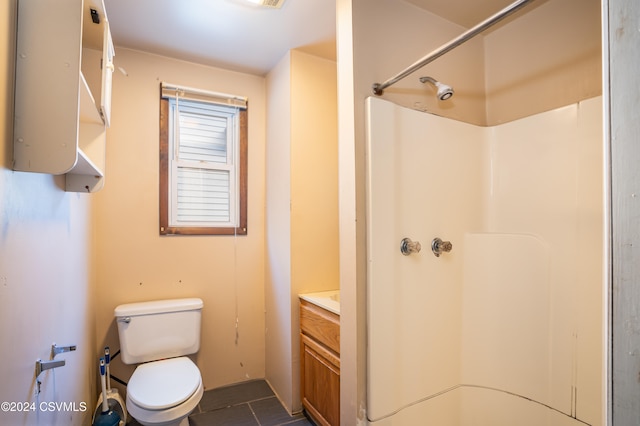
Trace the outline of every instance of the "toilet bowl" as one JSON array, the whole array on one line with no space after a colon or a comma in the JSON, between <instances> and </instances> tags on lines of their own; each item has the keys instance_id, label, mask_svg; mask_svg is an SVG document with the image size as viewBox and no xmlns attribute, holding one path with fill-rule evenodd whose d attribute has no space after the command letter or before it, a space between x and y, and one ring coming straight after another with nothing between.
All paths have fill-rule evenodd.
<instances>
[{"instance_id":1,"label":"toilet bowl","mask_svg":"<svg viewBox=\"0 0 640 426\"><path fill-rule=\"evenodd\" d=\"M127 407L130 414L142 425L158 425L167 426L177 424L189 424L182 421L196 408L203 394L203 387L200 372L195 364L188 357L180 357L151 362L140 365L134 372L129 381L127 388Z\"/></svg>"},{"instance_id":2,"label":"toilet bowl","mask_svg":"<svg viewBox=\"0 0 640 426\"><path fill-rule=\"evenodd\" d=\"M200 372L196 365L187 355L197 352L199 348L201 311L203 304L201 299L174 299L121 305L115 309L121 348L122 361L127 364L139 364L127 384L126 406L130 415L144 426L188 426L188 416L197 406L203 396L203 385Z\"/></svg>"}]
</instances>

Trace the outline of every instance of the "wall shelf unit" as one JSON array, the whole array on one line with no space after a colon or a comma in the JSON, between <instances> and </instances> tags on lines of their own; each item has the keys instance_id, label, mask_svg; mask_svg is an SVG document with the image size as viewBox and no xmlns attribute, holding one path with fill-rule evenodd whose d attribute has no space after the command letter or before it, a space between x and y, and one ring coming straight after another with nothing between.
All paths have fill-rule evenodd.
<instances>
[{"instance_id":1,"label":"wall shelf unit","mask_svg":"<svg viewBox=\"0 0 640 426\"><path fill-rule=\"evenodd\" d=\"M18 2L18 25L15 92L13 170L66 176L65 190L73 192L95 192L104 186L106 130L110 123L111 86L114 50L103 0L40 0ZM98 54L86 55L87 50L97 50Z\"/></svg>"}]
</instances>

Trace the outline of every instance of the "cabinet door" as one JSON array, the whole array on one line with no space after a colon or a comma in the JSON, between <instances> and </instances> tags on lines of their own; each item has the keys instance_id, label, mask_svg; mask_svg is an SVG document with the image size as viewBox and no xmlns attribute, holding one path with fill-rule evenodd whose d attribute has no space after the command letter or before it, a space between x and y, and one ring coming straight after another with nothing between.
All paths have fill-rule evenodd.
<instances>
[{"instance_id":1,"label":"cabinet door","mask_svg":"<svg viewBox=\"0 0 640 426\"><path fill-rule=\"evenodd\" d=\"M22 171L55 174L63 174L73 168L77 155L78 114L80 93L80 71L82 15L82 0L51 1L22 1L9 3L17 6L17 35L15 81L13 169ZM10 105L3 97L3 105Z\"/></svg>"},{"instance_id":2,"label":"cabinet door","mask_svg":"<svg viewBox=\"0 0 640 426\"><path fill-rule=\"evenodd\" d=\"M100 105L105 124L108 128L110 125L111 100L112 82L112 78L114 69L113 60L115 52L112 40L108 21L105 19L104 28L103 44L102 73L101 96L101 105Z\"/></svg>"},{"instance_id":3,"label":"cabinet door","mask_svg":"<svg viewBox=\"0 0 640 426\"><path fill-rule=\"evenodd\" d=\"M301 336L302 356L301 362L302 372L302 403L309 413L321 426L338 426L340 422L340 374L339 359L329 350L304 334Z\"/></svg>"}]
</instances>

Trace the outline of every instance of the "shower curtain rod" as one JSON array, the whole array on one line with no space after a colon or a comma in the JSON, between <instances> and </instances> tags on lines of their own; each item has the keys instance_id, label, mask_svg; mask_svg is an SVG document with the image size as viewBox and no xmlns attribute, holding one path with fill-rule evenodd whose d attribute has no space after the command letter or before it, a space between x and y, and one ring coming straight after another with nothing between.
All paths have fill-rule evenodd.
<instances>
[{"instance_id":1,"label":"shower curtain rod","mask_svg":"<svg viewBox=\"0 0 640 426\"><path fill-rule=\"evenodd\" d=\"M382 83L374 83L372 87L374 94L379 96L383 94L384 89L394 84L405 77L462 44L518 10L532 0L518 0L460 35L454 39L438 48L393 77Z\"/></svg>"}]
</instances>

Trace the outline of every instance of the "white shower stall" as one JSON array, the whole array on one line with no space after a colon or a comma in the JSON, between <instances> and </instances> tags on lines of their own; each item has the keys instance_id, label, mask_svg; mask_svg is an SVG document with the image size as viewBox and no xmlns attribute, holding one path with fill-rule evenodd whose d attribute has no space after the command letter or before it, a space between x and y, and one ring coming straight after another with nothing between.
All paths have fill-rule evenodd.
<instances>
[{"instance_id":1,"label":"white shower stall","mask_svg":"<svg viewBox=\"0 0 640 426\"><path fill-rule=\"evenodd\" d=\"M481 127L407 108L376 97L367 98L366 190L367 252L367 418L370 424L383 426L426 425L451 426L544 426L604 425L604 343L603 216L604 209L603 174L602 98L598 97L500 125ZM436 256L430 249L435 238L451 242L451 251ZM421 250L403 255L400 242L406 238L421 244Z\"/></svg>"}]
</instances>

